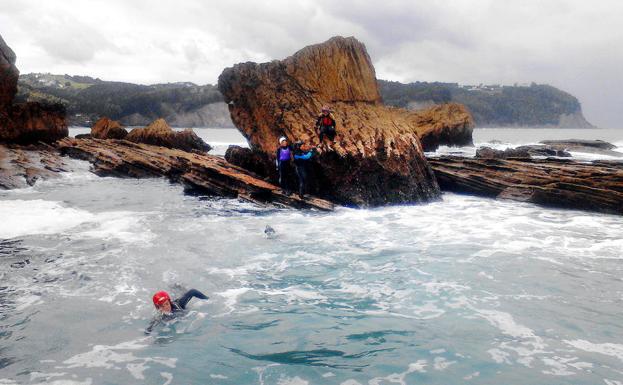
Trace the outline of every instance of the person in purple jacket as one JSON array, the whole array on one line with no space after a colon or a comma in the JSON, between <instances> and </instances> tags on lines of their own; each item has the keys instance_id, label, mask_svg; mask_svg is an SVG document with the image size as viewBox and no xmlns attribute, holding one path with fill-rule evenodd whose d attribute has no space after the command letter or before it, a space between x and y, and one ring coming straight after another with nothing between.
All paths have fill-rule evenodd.
<instances>
[{"instance_id":1,"label":"person in purple jacket","mask_svg":"<svg viewBox=\"0 0 623 385\"><path fill-rule=\"evenodd\" d=\"M279 146L276 152L276 164L278 172L279 178L279 184L284 194L290 195L290 185L288 179L292 172L292 167L293 151L286 138L287 137L283 136L279 138Z\"/></svg>"}]
</instances>

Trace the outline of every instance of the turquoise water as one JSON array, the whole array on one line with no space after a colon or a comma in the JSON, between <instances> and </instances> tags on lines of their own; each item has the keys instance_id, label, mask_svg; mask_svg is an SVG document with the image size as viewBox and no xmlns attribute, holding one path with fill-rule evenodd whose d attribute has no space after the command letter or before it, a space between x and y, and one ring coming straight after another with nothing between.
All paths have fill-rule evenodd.
<instances>
[{"instance_id":1,"label":"turquoise water","mask_svg":"<svg viewBox=\"0 0 623 385\"><path fill-rule=\"evenodd\" d=\"M623 220L617 216L540 208L532 205L445 194L443 201L421 206L398 206L366 210L340 209L330 214L269 209L239 202L183 195L181 187L160 179L146 180L99 178L88 172L88 165L75 161L75 172L28 189L0 193L0 384L29 383L84 384L440 384L618 384L623 382L623 238ZM209 301L192 300L188 313L145 336L144 330L154 314L150 295L161 288L178 294L193 286L211 296ZM274 239L263 235L266 224L277 230Z\"/></svg>"}]
</instances>

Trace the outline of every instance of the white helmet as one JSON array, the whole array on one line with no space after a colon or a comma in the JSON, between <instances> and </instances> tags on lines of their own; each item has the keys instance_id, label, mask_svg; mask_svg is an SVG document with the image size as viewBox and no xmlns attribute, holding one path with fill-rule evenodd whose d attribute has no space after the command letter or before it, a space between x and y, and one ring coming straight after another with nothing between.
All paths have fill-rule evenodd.
<instances>
[{"instance_id":1,"label":"white helmet","mask_svg":"<svg viewBox=\"0 0 623 385\"><path fill-rule=\"evenodd\" d=\"M279 138L279 143L281 143L288 140L287 139L285 136L283 136Z\"/></svg>"}]
</instances>

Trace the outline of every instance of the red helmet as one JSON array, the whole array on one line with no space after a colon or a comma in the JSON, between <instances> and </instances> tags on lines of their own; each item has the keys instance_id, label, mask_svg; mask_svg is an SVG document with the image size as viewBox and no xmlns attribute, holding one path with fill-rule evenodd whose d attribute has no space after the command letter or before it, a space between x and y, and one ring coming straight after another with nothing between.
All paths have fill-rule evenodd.
<instances>
[{"instance_id":1,"label":"red helmet","mask_svg":"<svg viewBox=\"0 0 623 385\"><path fill-rule=\"evenodd\" d=\"M170 297L168 293L164 291L159 291L154 294L153 298L153 302L156 307L159 307L163 305L167 301L171 301Z\"/></svg>"}]
</instances>

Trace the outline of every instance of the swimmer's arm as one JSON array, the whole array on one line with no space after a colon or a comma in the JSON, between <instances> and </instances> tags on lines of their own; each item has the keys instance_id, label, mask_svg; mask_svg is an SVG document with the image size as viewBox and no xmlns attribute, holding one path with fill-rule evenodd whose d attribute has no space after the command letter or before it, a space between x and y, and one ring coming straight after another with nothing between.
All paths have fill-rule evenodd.
<instances>
[{"instance_id":1,"label":"swimmer's arm","mask_svg":"<svg viewBox=\"0 0 623 385\"><path fill-rule=\"evenodd\" d=\"M146 329L145 329L144 333L146 334L150 334L153 329L158 323L160 321L158 318L154 318L150 323Z\"/></svg>"},{"instance_id":2,"label":"swimmer's arm","mask_svg":"<svg viewBox=\"0 0 623 385\"><path fill-rule=\"evenodd\" d=\"M182 309L185 309L186 306L189 301L194 297L201 299L207 300L209 298L208 297L199 291L195 289L191 289L183 295L177 302Z\"/></svg>"}]
</instances>

